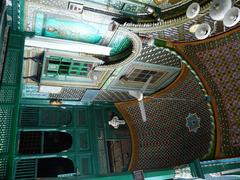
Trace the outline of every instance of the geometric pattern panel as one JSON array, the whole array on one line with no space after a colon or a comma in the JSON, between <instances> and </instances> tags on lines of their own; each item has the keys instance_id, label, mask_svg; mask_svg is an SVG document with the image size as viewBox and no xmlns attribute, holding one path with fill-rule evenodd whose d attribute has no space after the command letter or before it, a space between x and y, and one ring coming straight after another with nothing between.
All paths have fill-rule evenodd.
<instances>
[{"instance_id":1,"label":"geometric pattern panel","mask_svg":"<svg viewBox=\"0 0 240 180\"><path fill-rule=\"evenodd\" d=\"M83 96L86 90L82 88L66 87L62 89L60 94L51 94L50 92L49 97L51 99L60 99L75 100L80 100Z\"/></svg>"},{"instance_id":2,"label":"geometric pattern panel","mask_svg":"<svg viewBox=\"0 0 240 180\"><path fill-rule=\"evenodd\" d=\"M140 111L137 101L132 101L115 104L122 114L130 129L133 146L132 157L129 170L145 169L153 169L174 167L179 165L188 163L197 158L205 158L210 152L214 131L211 115L207 101L202 90L197 81L191 72L185 69L185 73L166 89L167 91L159 92L153 95L152 98L146 98L144 103L147 117L147 121L143 123ZM186 118L188 117L189 113L197 115L200 119L200 128L195 132L190 132L186 124Z\"/></svg>"},{"instance_id":3,"label":"geometric pattern panel","mask_svg":"<svg viewBox=\"0 0 240 180\"><path fill-rule=\"evenodd\" d=\"M0 138L0 153L8 153L8 151L11 135L11 122L14 115L13 114L13 108L9 107L6 107L0 106Z\"/></svg>"},{"instance_id":4,"label":"geometric pattern panel","mask_svg":"<svg viewBox=\"0 0 240 180\"><path fill-rule=\"evenodd\" d=\"M194 65L196 71L204 76L204 80L208 85L212 93L217 105L215 112L218 116L219 125L217 130L219 133L217 149L220 151L215 155L219 157L240 156L240 95L239 91L240 83L240 34L239 32L240 28L236 28L236 29L215 37L216 38L211 38L204 41L190 43L186 44L182 43L175 44L175 46L179 51L182 54L187 57L186 59L189 63Z\"/></svg>"},{"instance_id":5,"label":"geometric pattern panel","mask_svg":"<svg viewBox=\"0 0 240 180\"><path fill-rule=\"evenodd\" d=\"M176 55L175 51L173 51L167 48L150 46L144 45L141 54L137 59L136 61L161 65L170 66L174 67L181 68L181 61Z\"/></svg>"},{"instance_id":6,"label":"geometric pattern panel","mask_svg":"<svg viewBox=\"0 0 240 180\"><path fill-rule=\"evenodd\" d=\"M133 99L133 97L129 95L129 93L128 92L120 91L104 90L100 90L95 99L93 100L96 101L103 101L114 102L118 102L127 101Z\"/></svg>"},{"instance_id":7,"label":"geometric pattern panel","mask_svg":"<svg viewBox=\"0 0 240 180\"><path fill-rule=\"evenodd\" d=\"M39 92L38 88L39 89L37 85L26 84L23 86L22 97L25 98L34 98L49 99L70 100L75 100L85 102L99 101L116 102L126 101L132 99L134 98L128 94L130 93L122 91L102 90L89 90L81 88L73 87L63 87L60 93L45 93Z\"/></svg>"},{"instance_id":8,"label":"geometric pattern panel","mask_svg":"<svg viewBox=\"0 0 240 180\"><path fill-rule=\"evenodd\" d=\"M51 93L39 92L39 88L37 85L31 84L24 84L23 86L22 97L25 98L35 98L52 99L69 100L81 100L86 90L86 89L75 87L63 87L60 92L61 93Z\"/></svg>"}]
</instances>

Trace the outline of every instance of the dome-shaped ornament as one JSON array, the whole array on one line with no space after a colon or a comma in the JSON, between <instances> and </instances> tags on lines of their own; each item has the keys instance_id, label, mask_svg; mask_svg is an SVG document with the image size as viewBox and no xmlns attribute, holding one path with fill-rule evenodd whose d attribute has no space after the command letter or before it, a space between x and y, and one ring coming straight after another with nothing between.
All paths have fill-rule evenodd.
<instances>
[{"instance_id":1,"label":"dome-shaped ornament","mask_svg":"<svg viewBox=\"0 0 240 180\"><path fill-rule=\"evenodd\" d=\"M186 126L189 130L189 132L194 132L195 134L200 127L200 119L195 112L194 114L189 113L189 114L186 118Z\"/></svg>"}]
</instances>

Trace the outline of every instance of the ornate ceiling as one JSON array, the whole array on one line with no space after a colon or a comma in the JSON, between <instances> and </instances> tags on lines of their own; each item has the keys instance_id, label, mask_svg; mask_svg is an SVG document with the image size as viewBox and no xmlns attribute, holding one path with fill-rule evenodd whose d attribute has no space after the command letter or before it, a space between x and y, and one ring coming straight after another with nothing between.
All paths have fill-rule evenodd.
<instances>
[{"instance_id":1,"label":"ornate ceiling","mask_svg":"<svg viewBox=\"0 0 240 180\"><path fill-rule=\"evenodd\" d=\"M62 90L59 97L69 97L60 95L62 93L68 92L67 88L76 88L76 92L75 99L81 100L89 88L96 88L93 94L90 90L88 95L91 95L91 101L98 100L103 95L95 95L104 91L104 93L110 92L110 98L103 98L102 101L110 101L117 102L123 100L131 99L126 91L141 89L143 82L147 80L139 77L144 75L148 77L147 73L156 73L156 79L146 92L151 93L155 92L165 87L173 81L178 75L181 69L183 58L176 53L174 49L169 49L168 46L171 47L171 41L191 41L195 40L195 36L188 30L195 24L206 22L213 26L215 22L207 15L212 1L199 1L201 8L200 15L196 18L190 21L185 14L187 8L193 1L185 0L181 1L175 0L157 1L159 0L129 0L119 1L115 0L107 1L86 1L80 0L72 2L67 0L56 1L46 0L21 0L17 6L14 3L12 7L13 12L12 17L18 17L9 20L13 27L22 31L34 32L35 36L40 36L57 39L56 42L63 43L60 39L69 41L85 43L110 48L111 50L109 55L99 55L81 52L79 57L92 57L104 63L91 65L92 69L87 70L86 79L79 82L79 84L68 82L67 84L58 82L50 83L48 77L44 80L43 76L37 83L27 79L24 86L23 97L31 97L31 93L34 97L58 97L47 94L38 94L39 84L53 86L61 86ZM29 51L32 57L34 53L46 53L50 48L31 47L31 46L26 47L25 57L29 57ZM37 72L37 67L33 70L34 63L25 63L24 70L26 77ZM216 30L212 35L224 31L222 24L218 21ZM121 81L126 76L128 80ZM236 7L240 3L236 0ZM74 55L77 56L78 52Z\"/></svg>"},{"instance_id":2,"label":"ornate ceiling","mask_svg":"<svg viewBox=\"0 0 240 180\"><path fill-rule=\"evenodd\" d=\"M188 19L185 14L187 8L193 1L185 0L111 0L107 1L95 0L86 1L82 0L69 1L65 0L21 0L9 5L7 22L16 30L26 32L29 36L27 40L37 38L43 39L37 44L25 44L24 57L22 91L23 102L30 99L51 100L59 100L66 104L70 101L74 104L102 102L119 103L118 108L122 112L133 132L133 139L136 146L135 158L132 162L130 169L147 169L169 167L187 163L196 158L223 158L231 156L239 156L240 133L239 126L239 24L231 28L224 28L222 22L214 22L208 15L212 0L194 1L199 3L201 7L200 14L194 19ZM130 94L128 90L141 91L150 78L149 83L144 92L146 96L145 103L149 122L143 123L141 119L138 104ZM193 24L209 23L213 30L216 23L216 31L212 32L208 39L201 41L196 41L195 35L189 31ZM189 131L189 117L194 117L201 122L196 131ZM235 0L235 6L239 6L240 0ZM52 45L48 40L54 40ZM93 52L98 49L103 51ZM159 142L163 139L167 140L163 142ZM184 146L178 148L178 144ZM170 162L167 158L173 158ZM150 150L148 144L152 145ZM163 160L159 162L155 159ZM167 133L158 133L163 131Z\"/></svg>"}]
</instances>

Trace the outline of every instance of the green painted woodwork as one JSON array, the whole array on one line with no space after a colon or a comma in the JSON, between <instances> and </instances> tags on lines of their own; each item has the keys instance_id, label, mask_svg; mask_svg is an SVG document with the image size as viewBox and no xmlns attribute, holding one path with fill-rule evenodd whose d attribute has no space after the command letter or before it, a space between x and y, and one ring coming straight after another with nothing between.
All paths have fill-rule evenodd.
<instances>
[{"instance_id":1,"label":"green painted woodwork","mask_svg":"<svg viewBox=\"0 0 240 180\"><path fill-rule=\"evenodd\" d=\"M7 19L3 18L3 22L4 23L0 24L0 52L2 52L2 45L3 41L4 31L6 24L6 20ZM0 3L0 17L5 16L2 14L3 8L1 4ZM1 63L1 58L0 61Z\"/></svg>"},{"instance_id":2,"label":"green painted woodwork","mask_svg":"<svg viewBox=\"0 0 240 180\"><path fill-rule=\"evenodd\" d=\"M38 100L38 104L32 105L27 101L21 106L18 132L35 132L48 132L55 131L66 132L72 136L73 142L72 147L66 151L58 153L48 154L18 154L15 158L16 169L25 164L21 160L28 164L34 159L36 160L40 158L55 157L66 157L72 160L76 168L80 173L84 177L95 175L105 175L110 173L107 145L107 139L114 140L114 138L118 140L121 139L130 138L130 136L122 137L117 134L112 133L109 128L108 121L112 113L118 114L116 108L111 104L108 105L72 106L67 105L63 108L50 106L41 102L41 100ZM107 138L107 134L114 135L113 137ZM19 173L16 173L15 177L19 177ZM34 175L29 172L29 176ZM43 150L43 147L39 148ZM28 175L28 172L24 173ZM31 147L35 149L37 148ZM36 162L34 166L36 166Z\"/></svg>"},{"instance_id":3,"label":"green painted woodwork","mask_svg":"<svg viewBox=\"0 0 240 180\"><path fill-rule=\"evenodd\" d=\"M145 180L166 180L173 179L175 176L175 171L176 170L168 168L170 169L166 169L151 171L143 171ZM105 176L98 176L84 177L84 179L89 180L134 180L134 178L132 172L125 172L127 173L123 173L109 174ZM81 178L78 176L73 176L75 177L71 177L65 178L68 180L77 180ZM56 180L61 178L51 178L51 180Z\"/></svg>"},{"instance_id":4,"label":"green painted woodwork","mask_svg":"<svg viewBox=\"0 0 240 180\"><path fill-rule=\"evenodd\" d=\"M189 164L190 165L191 173L193 177L203 178L204 180L204 173L201 167L200 160L198 159Z\"/></svg>"},{"instance_id":5,"label":"green painted woodwork","mask_svg":"<svg viewBox=\"0 0 240 180\"><path fill-rule=\"evenodd\" d=\"M196 160L189 164L190 170L191 168L191 173L193 177L203 178L204 180L204 175L208 174L217 173L221 173L225 175L239 175L240 173L240 168L239 170L240 164L240 158L238 157L236 158L231 158L215 160L204 161L200 162L199 160Z\"/></svg>"},{"instance_id":6,"label":"green painted woodwork","mask_svg":"<svg viewBox=\"0 0 240 180\"><path fill-rule=\"evenodd\" d=\"M0 52L2 53L3 51L4 45L4 41L6 41L6 37L4 37L7 27L6 29L7 22L6 21L6 11L4 15L3 13L4 9L3 2L0 6L0 17L2 20L2 22L0 22L1 23L0 26ZM1 82L2 75L2 71L4 67L3 68L4 64L4 59L3 59L1 54L0 55L0 80Z\"/></svg>"},{"instance_id":7,"label":"green painted woodwork","mask_svg":"<svg viewBox=\"0 0 240 180\"><path fill-rule=\"evenodd\" d=\"M16 135L16 131L18 115L20 90L20 86L22 65L23 54L24 40L24 34L19 33L11 31L9 36L7 49L6 60L4 69L3 73L3 77L0 89L0 124L1 128L0 137L1 144L0 149L0 179L11 179L13 174L14 168L14 164L13 164L16 151L16 142L17 144Z\"/></svg>"},{"instance_id":8,"label":"green painted woodwork","mask_svg":"<svg viewBox=\"0 0 240 180\"><path fill-rule=\"evenodd\" d=\"M215 173L220 172L231 170L238 169L240 166L240 158L238 157L236 158L231 158L215 160L205 161L201 162L201 166L202 170L204 173L205 174ZM240 172L238 173L233 173L235 174L239 174Z\"/></svg>"},{"instance_id":9,"label":"green painted woodwork","mask_svg":"<svg viewBox=\"0 0 240 180\"><path fill-rule=\"evenodd\" d=\"M157 39L154 40L154 45L156 45L158 47L166 47L167 46L167 42L163 40Z\"/></svg>"},{"instance_id":10,"label":"green painted woodwork","mask_svg":"<svg viewBox=\"0 0 240 180\"><path fill-rule=\"evenodd\" d=\"M175 176L175 171L172 169L161 169L163 170L155 171L144 171L144 176L145 180L158 180L173 179ZM114 174L114 175L93 177L87 178L85 179L92 180L125 180L134 180L132 172L127 172L129 173ZM75 178L71 179L74 180L74 179Z\"/></svg>"},{"instance_id":11,"label":"green painted woodwork","mask_svg":"<svg viewBox=\"0 0 240 180\"><path fill-rule=\"evenodd\" d=\"M68 20L60 17L48 15L40 12L39 11L36 15L35 24L35 30L36 35L44 36L54 38L73 40L78 41L95 44L99 43L102 38L103 37L99 34L97 29L89 24L82 21L77 20L79 21Z\"/></svg>"}]
</instances>

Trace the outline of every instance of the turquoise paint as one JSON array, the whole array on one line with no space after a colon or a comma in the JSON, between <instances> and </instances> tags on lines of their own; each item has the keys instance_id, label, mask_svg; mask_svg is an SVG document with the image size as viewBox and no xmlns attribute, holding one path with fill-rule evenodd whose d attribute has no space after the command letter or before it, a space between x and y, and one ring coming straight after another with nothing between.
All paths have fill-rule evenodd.
<instances>
[{"instance_id":1,"label":"turquoise paint","mask_svg":"<svg viewBox=\"0 0 240 180\"><path fill-rule=\"evenodd\" d=\"M64 39L78 41L94 44L96 44L100 42L102 38L97 29L93 26L89 24L82 21L77 21L64 19L59 17L49 16L48 16L40 12L36 14L35 25L35 31L36 35L44 36L54 38Z\"/></svg>"},{"instance_id":2,"label":"turquoise paint","mask_svg":"<svg viewBox=\"0 0 240 180\"><path fill-rule=\"evenodd\" d=\"M110 53L111 56L118 54L125 51L126 50L130 47L132 46L132 42L131 41L128 37L124 36L118 34L114 39L110 42L109 47L112 47L112 49Z\"/></svg>"},{"instance_id":3,"label":"turquoise paint","mask_svg":"<svg viewBox=\"0 0 240 180\"><path fill-rule=\"evenodd\" d=\"M175 177L175 173L174 169L161 169L163 170L153 171L149 171L143 172L144 174L144 178L147 180L160 180L173 179ZM107 176L89 177L88 179L87 177L84 179L93 180L134 180L134 177L132 172L125 172L127 173L112 174Z\"/></svg>"},{"instance_id":4,"label":"turquoise paint","mask_svg":"<svg viewBox=\"0 0 240 180\"><path fill-rule=\"evenodd\" d=\"M240 167L240 158L238 157L236 158L231 158L215 160L205 161L200 162L201 164L202 169L205 175L206 174L220 172L225 171L232 170L236 169ZM236 172L235 174L237 174Z\"/></svg>"}]
</instances>

